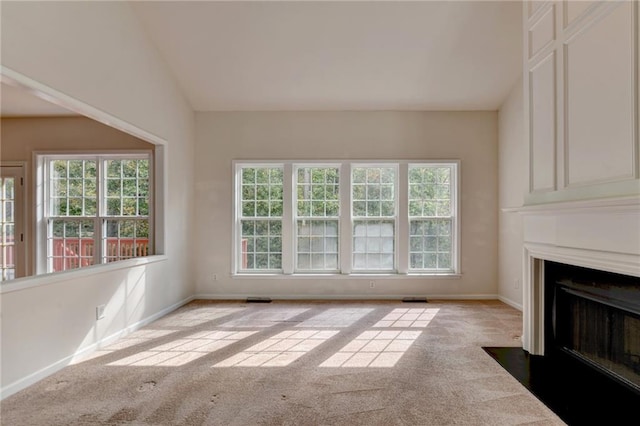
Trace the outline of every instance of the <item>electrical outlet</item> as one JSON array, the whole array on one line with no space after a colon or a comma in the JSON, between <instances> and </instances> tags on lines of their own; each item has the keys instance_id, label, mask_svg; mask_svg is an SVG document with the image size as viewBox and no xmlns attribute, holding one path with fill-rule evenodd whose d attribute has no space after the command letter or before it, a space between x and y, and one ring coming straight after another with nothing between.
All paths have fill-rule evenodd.
<instances>
[{"instance_id":1,"label":"electrical outlet","mask_svg":"<svg viewBox=\"0 0 640 426\"><path fill-rule=\"evenodd\" d=\"M104 312L105 312L106 305L103 304L96 307L96 320L100 320L100 319L104 318L105 314Z\"/></svg>"},{"instance_id":2,"label":"electrical outlet","mask_svg":"<svg viewBox=\"0 0 640 426\"><path fill-rule=\"evenodd\" d=\"M218 279L218 278L217 274L213 274L212 279L214 280L212 281L217 281Z\"/></svg>"},{"instance_id":3,"label":"electrical outlet","mask_svg":"<svg viewBox=\"0 0 640 426\"><path fill-rule=\"evenodd\" d=\"M375 283L374 281L371 281L369 282L370 288L375 288Z\"/></svg>"},{"instance_id":4,"label":"electrical outlet","mask_svg":"<svg viewBox=\"0 0 640 426\"><path fill-rule=\"evenodd\" d=\"M514 289L519 289L520 287L520 279L516 279L514 285Z\"/></svg>"}]
</instances>

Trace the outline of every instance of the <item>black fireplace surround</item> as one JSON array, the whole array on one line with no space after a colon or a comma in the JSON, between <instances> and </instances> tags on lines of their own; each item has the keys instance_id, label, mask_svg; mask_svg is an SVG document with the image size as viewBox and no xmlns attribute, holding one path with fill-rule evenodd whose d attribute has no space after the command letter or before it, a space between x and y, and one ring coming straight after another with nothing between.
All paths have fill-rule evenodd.
<instances>
[{"instance_id":1,"label":"black fireplace surround","mask_svg":"<svg viewBox=\"0 0 640 426\"><path fill-rule=\"evenodd\" d=\"M560 386L572 394L564 397L572 400L573 408L583 406L585 410L596 414L602 420L617 418L624 413L632 413L635 420L640 402L640 278L547 261L545 261L544 275L545 289L545 362L555 364L558 377L574 383Z\"/></svg>"},{"instance_id":2,"label":"black fireplace surround","mask_svg":"<svg viewBox=\"0 0 640 426\"><path fill-rule=\"evenodd\" d=\"M545 292L547 296L545 318L545 356L556 356L560 353L573 357L586 365L599 371L635 391L640 392L640 278L589 269L546 261L545 266Z\"/></svg>"}]
</instances>

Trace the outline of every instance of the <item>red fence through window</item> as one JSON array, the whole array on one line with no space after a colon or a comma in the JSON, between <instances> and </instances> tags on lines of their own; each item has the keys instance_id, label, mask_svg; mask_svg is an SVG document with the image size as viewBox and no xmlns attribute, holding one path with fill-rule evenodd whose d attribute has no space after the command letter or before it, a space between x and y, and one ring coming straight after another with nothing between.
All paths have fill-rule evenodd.
<instances>
[{"instance_id":1,"label":"red fence through window","mask_svg":"<svg viewBox=\"0 0 640 426\"><path fill-rule=\"evenodd\" d=\"M92 265L94 262L94 240L91 238L54 238L52 241L53 272L57 272ZM106 250L103 254L106 258L107 262L136 257L148 256L149 252L149 239L117 238L107 238L106 243Z\"/></svg>"}]
</instances>

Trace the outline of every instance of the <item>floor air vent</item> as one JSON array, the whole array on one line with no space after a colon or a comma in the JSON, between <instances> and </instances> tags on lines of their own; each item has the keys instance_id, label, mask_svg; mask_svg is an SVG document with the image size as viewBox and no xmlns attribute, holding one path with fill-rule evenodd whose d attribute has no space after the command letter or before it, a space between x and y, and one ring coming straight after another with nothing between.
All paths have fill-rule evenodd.
<instances>
[{"instance_id":1,"label":"floor air vent","mask_svg":"<svg viewBox=\"0 0 640 426\"><path fill-rule=\"evenodd\" d=\"M428 303L426 297L406 297L402 299L403 304L404 303Z\"/></svg>"},{"instance_id":2,"label":"floor air vent","mask_svg":"<svg viewBox=\"0 0 640 426\"><path fill-rule=\"evenodd\" d=\"M246 299L246 303L271 303L271 298L265 297L249 297Z\"/></svg>"}]
</instances>

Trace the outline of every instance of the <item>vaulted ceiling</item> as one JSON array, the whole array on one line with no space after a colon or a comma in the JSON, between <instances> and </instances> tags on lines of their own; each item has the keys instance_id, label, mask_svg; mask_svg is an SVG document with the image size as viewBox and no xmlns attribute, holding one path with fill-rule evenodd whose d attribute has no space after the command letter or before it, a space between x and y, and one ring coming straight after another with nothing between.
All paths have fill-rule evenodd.
<instances>
[{"instance_id":1,"label":"vaulted ceiling","mask_svg":"<svg viewBox=\"0 0 640 426\"><path fill-rule=\"evenodd\" d=\"M521 5L519 1L446 1L134 1L130 3L141 24L168 65L195 111L326 110L497 110L521 73ZM2 116L67 115L72 113L15 88L2 84Z\"/></svg>"},{"instance_id":2,"label":"vaulted ceiling","mask_svg":"<svg viewBox=\"0 0 640 426\"><path fill-rule=\"evenodd\" d=\"M517 79L521 69L521 6L519 1L435 1L412 2L342 1L257 2L165 1L130 3L142 24L175 76L196 111L297 110L460 110L497 109Z\"/></svg>"}]
</instances>

